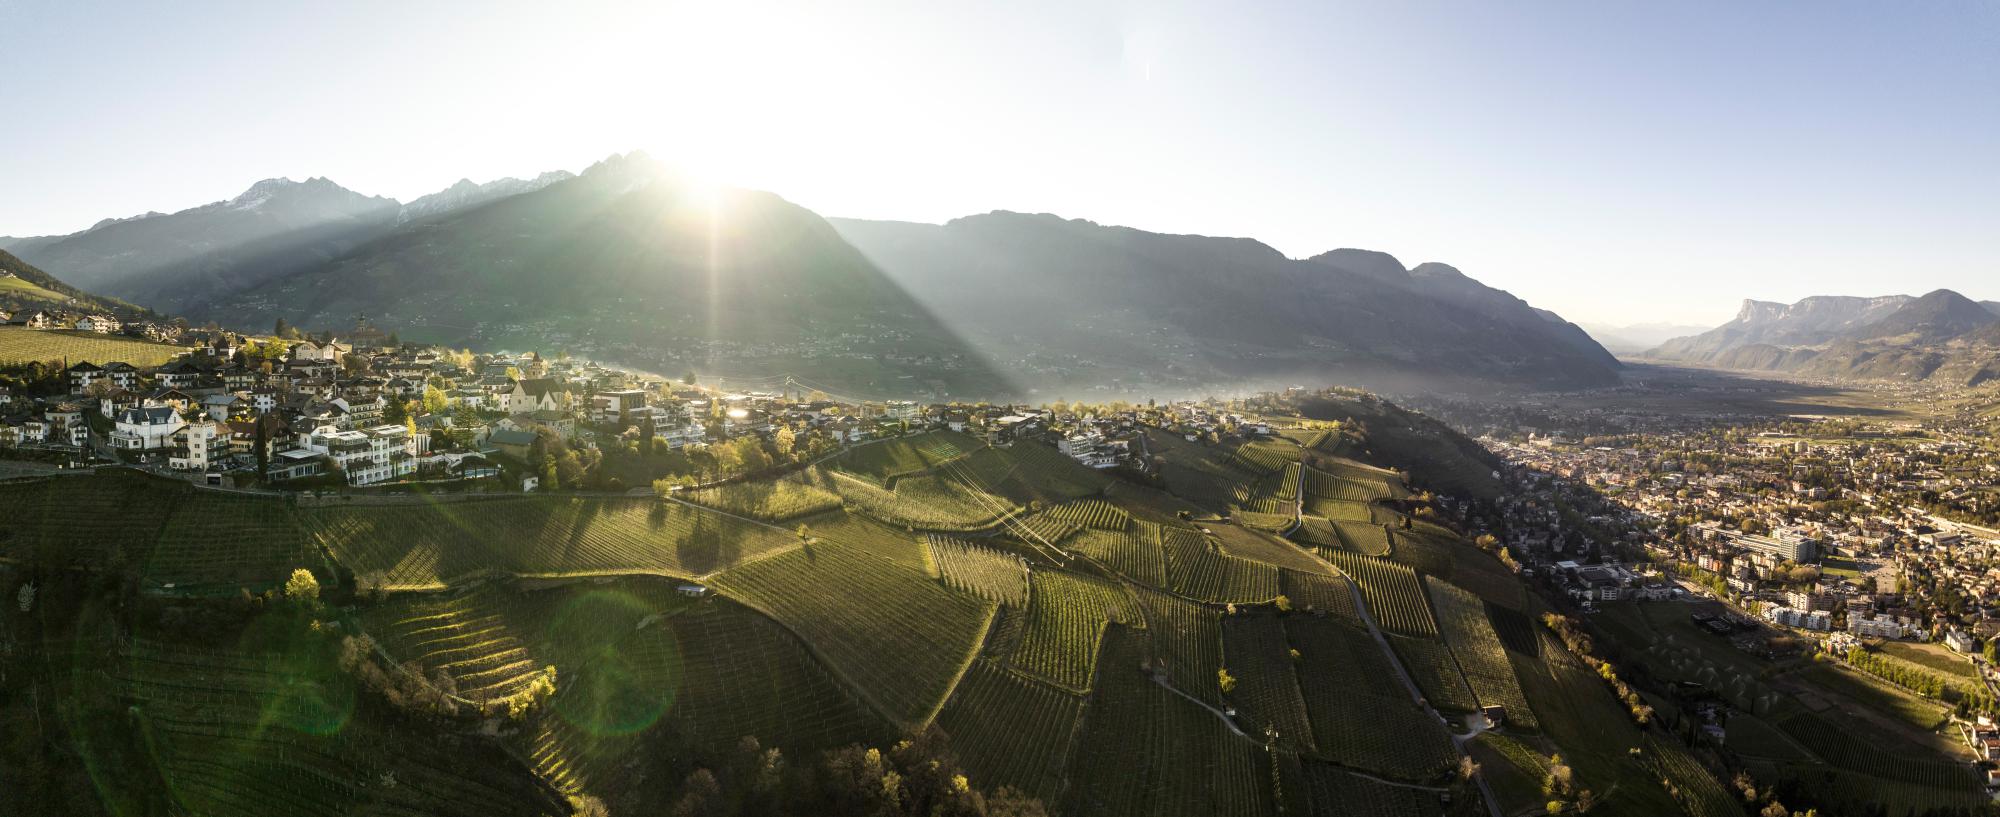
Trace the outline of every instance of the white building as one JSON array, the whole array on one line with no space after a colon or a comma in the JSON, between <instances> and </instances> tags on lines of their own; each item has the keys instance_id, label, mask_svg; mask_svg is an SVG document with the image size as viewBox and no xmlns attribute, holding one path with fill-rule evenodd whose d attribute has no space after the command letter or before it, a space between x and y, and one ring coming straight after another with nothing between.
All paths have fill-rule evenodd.
<instances>
[{"instance_id":1,"label":"white building","mask_svg":"<svg viewBox=\"0 0 2000 817\"><path fill-rule=\"evenodd\" d=\"M199 422L186 425L172 435L173 448L169 458L169 467L178 470L207 471L219 464L229 456L229 434L226 426L213 420Z\"/></svg>"},{"instance_id":2,"label":"white building","mask_svg":"<svg viewBox=\"0 0 2000 817\"><path fill-rule=\"evenodd\" d=\"M1849 632L1862 638L1876 638L1899 639L1906 637L1907 631L1903 624L1888 616L1879 614L1871 618L1851 615L1849 619Z\"/></svg>"},{"instance_id":3,"label":"white building","mask_svg":"<svg viewBox=\"0 0 2000 817\"><path fill-rule=\"evenodd\" d=\"M916 401L902 400L894 400L886 403L886 415L891 418L904 421L916 421L921 415L922 408Z\"/></svg>"},{"instance_id":4,"label":"white building","mask_svg":"<svg viewBox=\"0 0 2000 817\"><path fill-rule=\"evenodd\" d=\"M111 333L119 331L121 324L115 319L107 316L97 315L91 315L78 320L75 327L81 331L100 333Z\"/></svg>"},{"instance_id":5,"label":"white building","mask_svg":"<svg viewBox=\"0 0 2000 817\"><path fill-rule=\"evenodd\" d=\"M1781 606L1768 608L1765 612L1765 617L1774 623L1814 631L1828 631L1831 626L1831 615L1822 611L1807 611Z\"/></svg>"},{"instance_id":6,"label":"white building","mask_svg":"<svg viewBox=\"0 0 2000 817\"><path fill-rule=\"evenodd\" d=\"M369 485L400 478L416 472L416 456L422 454L421 434L413 437L405 426L386 425L360 430L340 430L331 425L322 425L301 439L301 448L327 457L345 473L347 482L352 485Z\"/></svg>"},{"instance_id":7,"label":"white building","mask_svg":"<svg viewBox=\"0 0 2000 817\"><path fill-rule=\"evenodd\" d=\"M163 449L171 446L173 435L186 424L172 407L154 405L124 410L117 416L110 439L113 447L120 450L141 451Z\"/></svg>"},{"instance_id":8,"label":"white building","mask_svg":"<svg viewBox=\"0 0 2000 817\"><path fill-rule=\"evenodd\" d=\"M1968 654L1974 650L1973 639L1965 631L1954 628L1947 631L1943 638L1943 642L1953 651L1963 654Z\"/></svg>"}]
</instances>

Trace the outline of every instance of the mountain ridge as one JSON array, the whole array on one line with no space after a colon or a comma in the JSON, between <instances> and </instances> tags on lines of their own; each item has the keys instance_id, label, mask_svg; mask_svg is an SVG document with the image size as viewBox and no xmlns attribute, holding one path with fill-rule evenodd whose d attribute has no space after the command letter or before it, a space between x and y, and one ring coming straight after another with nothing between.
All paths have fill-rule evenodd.
<instances>
[{"instance_id":1,"label":"mountain ridge","mask_svg":"<svg viewBox=\"0 0 2000 817\"><path fill-rule=\"evenodd\" d=\"M1848 296L1813 296L1791 304L1745 300L1735 319L1701 334L1673 339L1644 353L1646 358L1732 369L1781 372L1832 379L1901 381L1977 385L2000 377L2000 314L1991 302L1976 302L1953 290L1939 289L1921 296L1896 295L1867 298Z\"/></svg>"}]
</instances>

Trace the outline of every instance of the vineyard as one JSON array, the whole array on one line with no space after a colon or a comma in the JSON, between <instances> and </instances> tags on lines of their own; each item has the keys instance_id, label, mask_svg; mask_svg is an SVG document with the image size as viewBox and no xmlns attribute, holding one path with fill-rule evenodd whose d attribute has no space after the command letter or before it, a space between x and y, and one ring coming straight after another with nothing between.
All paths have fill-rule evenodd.
<instances>
[{"instance_id":1,"label":"vineyard","mask_svg":"<svg viewBox=\"0 0 2000 817\"><path fill-rule=\"evenodd\" d=\"M1395 633L1426 638L1436 637L1437 629L1428 604L1423 586L1415 572L1403 565L1342 551L1328 551L1321 553L1361 588L1369 609L1381 627Z\"/></svg>"},{"instance_id":2,"label":"vineyard","mask_svg":"<svg viewBox=\"0 0 2000 817\"><path fill-rule=\"evenodd\" d=\"M973 656L996 605L947 589L922 573L873 560L846 556L836 551L795 550L736 567L713 577L712 584L728 595L778 620L814 647L816 652L860 693L897 724L912 726L927 722Z\"/></svg>"},{"instance_id":3,"label":"vineyard","mask_svg":"<svg viewBox=\"0 0 2000 817\"><path fill-rule=\"evenodd\" d=\"M523 689L548 663L531 655L520 636L521 622L508 615L513 599L501 591L483 590L444 598L422 598L403 604L382 606L372 609L367 629L390 655L419 674L443 673L452 679L447 691L476 702L502 699Z\"/></svg>"},{"instance_id":4,"label":"vineyard","mask_svg":"<svg viewBox=\"0 0 2000 817\"><path fill-rule=\"evenodd\" d=\"M1056 570L1035 570L1031 575L1032 596L1028 609L1026 628L1010 660L1011 667L1066 689L1086 691L1093 676L1101 632L1108 623L1132 623L1139 620L1130 597L1117 585Z\"/></svg>"},{"instance_id":5,"label":"vineyard","mask_svg":"<svg viewBox=\"0 0 2000 817\"><path fill-rule=\"evenodd\" d=\"M1465 676L1450 650L1436 637L1414 637L1390 634L1389 640L1411 677L1433 707L1443 711L1472 712L1479 708L1479 702L1467 684Z\"/></svg>"},{"instance_id":6,"label":"vineyard","mask_svg":"<svg viewBox=\"0 0 2000 817\"><path fill-rule=\"evenodd\" d=\"M1437 792L1395 786L1368 779L1325 764L1308 762L1305 766L1306 785L1311 801L1316 804L1337 805L1336 813L1358 817L1432 817L1446 813L1446 807Z\"/></svg>"},{"instance_id":7,"label":"vineyard","mask_svg":"<svg viewBox=\"0 0 2000 817\"><path fill-rule=\"evenodd\" d=\"M1113 532L1094 528L1083 530L1067 542L1068 549L1085 556L1138 583L1154 587L1167 586L1165 555L1157 540L1156 525L1140 522L1130 531Z\"/></svg>"},{"instance_id":8,"label":"vineyard","mask_svg":"<svg viewBox=\"0 0 2000 817\"><path fill-rule=\"evenodd\" d=\"M418 505L349 506L300 510L307 531L359 577L376 577L389 589L434 589L459 579L492 571L523 575L577 575L640 572L695 578L759 556L799 546L799 538L788 532L676 503L645 499L591 499L541 496Z\"/></svg>"},{"instance_id":9,"label":"vineyard","mask_svg":"<svg viewBox=\"0 0 2000 817\"><path fill-rule=\"evenodd\" d=\"M1928 787L1941 791L1962 790L1979 785L1976 775L1964 765L1943 760L1930 760L1858 737L1852 730L1810 713L1798 712L1776 719L1775 725L1822 760L1834 766L1871 777Z\"/></svg>"},{"instance_id":10,"label":"vineyard","mask_svg":"<svg viewBox=\"0 0 2000 817\"><path fill-rule=\"evenodd\" d=\"M1337 534L1341 548L1369 557L1387 557L1394 551L1388 529L1381 525L1369 523L1336 521L1331 523Z\"/></svg>"},{"instance_id":11,"label":"vineyard","mask_svg":"<svg viewBox=\"0 0 2000 817\"><path fill-rule=\"evenodd\" d=\"M121 473L89 477L60 477L0 482L0 506L8 510L0 516L0 556L23 560L36 559L52 565L95 565L121 559L129 564L142 565L150 558L169 513L191 491L186 485Z\"/></svg>"},{"instance_id":12,"label":"vineyard","mask_svg":"<svg viewBox=\"0 0 2000 817\"><path fill-rule=\"evenodd\" d=\"M895 480L893 489L884 489L868 481L842 472L813 470L807 473L820 487L834 491L850 506L861 512L887 523L941 531L965 531L991 527L1019 509L1009 500L972 487L956 479L936 474L909 475Z\"/></svg>"},{"instance_id":13,"label":"vineyard","mask_svg":"<svg viewBox=\"0 0 2000 817\"><path fill-rule=\"evenodd\" d=\"M1222 613L1151 589L1138 589L1135 593L1147 627L1146 658L1151 666L1164 669L1169 683L1176 690L1213 705L1221 705L1221 697L1216 670L1223 667L1222 646Z\"/></svg>"},{"instance_id":14,"label":"vineyard","mask_svg":"<svg viewBox=\"0 0 2000 817\"><path fill-rule=\"evenodd\" d=\"M1070 758L1071 738L1082 709L1081 700L1069 693L1000 668L989 661L975 661L937 718L937 723L951 738L952 745L975 785L985 787L1012 785L1052 803Z\"/></svg>"},{"instance_id":15,"label":"vineyard","mask_svg":"<svg viewBox=\"0 0 2000 817\"><path fill-rule=\"evenodd\" d=\"M1646 742L1650 757L1661 779L1672 783L1671 793L1681 804L1689 817L1739 817L1743 811L1737 798L1684 747L1675 740L1661 740L1649 735Z\"/></svg>"},{"instance_id":16,"label":"vineyard","mask_svg":"<svg viewBox=\"0 0 2000 817\"><path fill-rule=\"evenodd\" d=\"M149 368L163 364L187 352L189 348L96 333L55 330L33 330L20 327L0 326L0 365L22 365L32 362L98 363L123 362L142 368Z\"/></svg>"},{"instance_id":17,"label":"vineyard","mask_svg":"<svg viewBox=\"0 0 2000 817\"><path fill-rule=\"evenodd\" d=\"M154 581L188 584L229 584L274 585L293 569L322 563L321 559L308 548L306 535L290 503L284 498L239 495L196 490L177 502L161 531L160 538L142 572Z\"/></svg>"},{"instance_id":18,"label":"vineyard","mask_svg":"<svg viewBox=\"0 0 2000 817\"><path fill-rule=\"evenodd\" d=\"M1128 529L1133 521L1131 515L1123 509L1107 501L1101 500L1081 500L1055 506L1043 514L1051 519L1072 523L1078 526L1109 531L1123 531Z\"/></svg>"},{"instance_id":19,"label":"vineyard","mask_svg":"<svg viewBox=\"0 0 2000 817\"><path fill-rule=\"evenodd\" d=\"M841 505L841 497L837 494L798 480L784 479L772 481L739 482L684 493L677 496L688 501L729 513L772 521L785 521L838 509Z\"/></svg>"},{"instance_id":20,"label":"vineyard","mask_svg":"<svg viewBox=\"0 0 2000 817\"><path fill-rule=\"evenodd\" d=\"M191 813L253 817L266 814L341 815L363 805L379 813L450 815L566 815L568 806L539 787L528 770L489 747L472 746L448 757L422 748L443 736L419 727L382 728L366 709L349 676L337 670L325 643L218 650L136 641L106 669L113 683L80 694L113 694L130 705L129 718L107 719L106 728L133 728L154 752L153 762L180 806ZM393 788L378 785L383 779L395 779Z\"/></svg>"},{"instance_id":21,"label":"vineyard","mask_svg":"<svg viewBox=\"0 0 2000 817\"><path fill-rule=\"evenodd\" d=\"M1303 550L1294 543L1265 532L1252 530L1236 525L1221 524L1212 526L1207 530L1224 554L1291 570L1332 575L1335 571L1322 560Z\"/></svg>"},{"instance_id":22,"label":"vineyard","mask_svg":"<svg viewBox=\"0 0 2000 817\"><path fill-rule=\"evenodd\" d=\"M1484 603L1477 596L1428 576L1427 582L1441 632L1480 705L1504 707L1507 724L1533 730L1538 728L1537 721L1523 694L1506 651L1487 616Z\"/></svg>"},{"instance_id":23,"label":"vineyard","mask_svg":"<svg viewBox=\"0 0 2000 817\"><path fill-rule=\"evenodd\" d=\"M886 440L858 446L836 457L828 463L829 467L873 482L886 488L895 477L926 471L983 445L970 437L952 432L934 432Z\"/></svg>"},{"instance_id":24,"label":"vineyard","mask_svg":"<svg viewBox=\"0 0 2000 817\"><path fill-rule=\"evenodd\" d=\"M1375 641L1361 627L1330 618L1291 616L1283 623L1289 644L1300 653L1297 676L1319 754L1341 763L1399 779L1430 780L1449 768L1456 758L1441 723L1413 703Z\"/></svg>"},{"instance_id":25,"label":"vineyard","mask_svg":"<svg viewBox=\"0 0 2000 817\"><path fill-rule=\"evenodd\" d=\"M1223 554L1212 548L1204 535L1194 530L1170 526L1161 526L1161 544L1165 557L1168 586L1173 592L1209 602L1252 602L1267 601L1279 595L1278 569L1271 565Z\"/></svg>"},{"instance_id":26,"label":"vineyard","mask_svg":"<svg viewBox=\"0 0 2000 817\"><path fill-rule=\"evenodd\" d=\"M1153 682L1138 666L1147 657L1146 632L1115 625L1107 630L1101 672L1068 773L1070 783L1061 812L1074 815L1152 817L1264 817L1274 812L1267 755L1256 742L1231 732L1217 715Z\"/></svg>"},{"instance_id":27,"label":"vineyard","mask_svg":"<svg viewBox=\"0 0 2000 817\"><path fill-rule=\"evenodd\" d=\"M1313 732L1289 651L1283 621L1275 616L1238 616L1225 619L1223 631L1224 665L1236 680L1234 689L1224 695L1238 708L1239 720L1247 731L1260 735L1272 730L1279 745L1307 752L1313 748Z\"/></svg>"},{"instance_id":28,"label":"vineyard","mask_svg":"<svg viewBox=\"0 0 2000 817\"><path fill-rule=\"evenodd\" d=\"M1350 586L1344 578L1291 570L1281 570L1281 592L1288 598L1294 610L1333 615L1357 625L1360 621Z\"/></svg>"},{"instance_id":29,"label":"vineyard","mask_svg":"<svg viewBox=\"0 0 2000 817\"><path fill-rule=\"evenodd\" d=\"M1027 565L1020 557L959 539L933 534L928 537L928 543L942 581L949 587L999 603L1025 607L1030 599L1029 575Z\"/></svg>"}]
</instances>

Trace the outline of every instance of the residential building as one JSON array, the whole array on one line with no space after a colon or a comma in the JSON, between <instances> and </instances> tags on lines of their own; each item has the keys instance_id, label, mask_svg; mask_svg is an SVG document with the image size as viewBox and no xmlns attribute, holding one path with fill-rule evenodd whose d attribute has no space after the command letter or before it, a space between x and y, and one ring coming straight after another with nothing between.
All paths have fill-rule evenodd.
<instances>
[{"instance_id":1,"label":"residential building","mask_svg":"<svg viewBox=\"0 0 2000 817\"><path fill-rule=\"evenodd\" d=\"M386 425L358 430L341 430L332 425L322 425L300 439L300 448L326 457L344 473L349 485L369 485L397 479L415 472L416 466L415 458L420 452L419 443L403 425Z\"/></svg>"},{"instance_id":2,"label":"residential building","mask_svg":"<svg viewBox=\"0 0 2000 817\"><path fill-rule=\"evenodd\" d=\"M186 424L178 413L170 406L158 405L148 405L122 411L115 419L110 441L112 447L120 450L135 451L148 451L168 448L172 443L172 436Z\"/></svg>"},{"instance_id":3,"label":"residential building","mask_svg":"<svg viewBox=\"0 0 2000 817\"><path fill-rule=\"evenodd\" d=\"M187 424L172 435L173 446L169 458L169 466L177 470L208 471L221 465L230 456L230 435L226 426L214 420L205 419L199 422Z\"/></svg>"}]
</instances>

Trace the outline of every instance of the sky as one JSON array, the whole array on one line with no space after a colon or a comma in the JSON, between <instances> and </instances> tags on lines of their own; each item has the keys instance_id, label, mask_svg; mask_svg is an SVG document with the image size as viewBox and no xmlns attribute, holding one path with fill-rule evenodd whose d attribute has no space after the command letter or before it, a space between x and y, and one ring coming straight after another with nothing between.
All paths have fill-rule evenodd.
<instances>
[{"instance_id":1,"label":"sky","mask_svg":"<svg viewBox=\"0 0 2000 817\"><path fill-rule=\"evenodd\" d=\"M1050 213L1165 232L1255 237L1296 258L1343 246L1389 251L1409 265L1438 260L1579 322L1719 324L1746 298L1788 301L1815 294L1871 295L1951 287L1980 300L2000 297L2000 2L1435 2L1182 3L1178 2L595 2L131 2L0 0L0 236L75 232L104 217L176 210L231 197L261 178L326 176L351 189L408 200L456 182L580 169L609 154L639 149L721 183L773 191L825 215L934 222L997 209Z\"/></svg>"}]
</instances>

